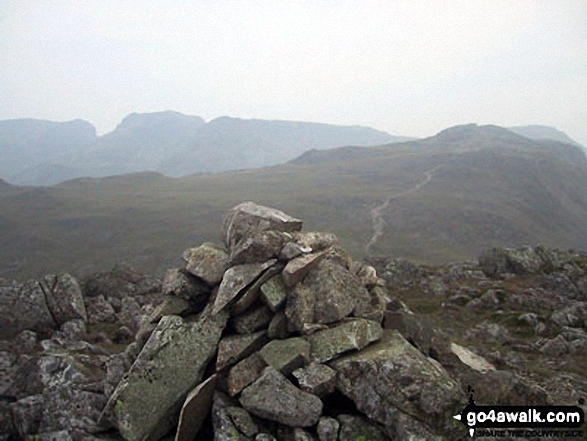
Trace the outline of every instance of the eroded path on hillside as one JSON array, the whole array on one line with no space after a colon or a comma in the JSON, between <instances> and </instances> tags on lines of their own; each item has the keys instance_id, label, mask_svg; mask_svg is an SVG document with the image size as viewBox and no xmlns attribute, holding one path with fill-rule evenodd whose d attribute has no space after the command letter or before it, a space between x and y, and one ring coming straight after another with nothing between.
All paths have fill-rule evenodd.
<instances>
[{"instance_id":1,"label":"eroded path on hillside","mask_svg":"<svg viewBox=\"0 0 587 441\"><path fill-rule=\"evenodd\" d=\"M383 234L385 227L387 223L382 215L389 205L391 201L411 194L419 190L423 187L430 183L436 170L445 164L442 163L425 172L425 177L421 182L410 188L394 194L389 197L381 204L371 209L371 216L373 228L373 235L365 247L365 251L368 255L371 248Z\"/></svg>"}]
</instances>

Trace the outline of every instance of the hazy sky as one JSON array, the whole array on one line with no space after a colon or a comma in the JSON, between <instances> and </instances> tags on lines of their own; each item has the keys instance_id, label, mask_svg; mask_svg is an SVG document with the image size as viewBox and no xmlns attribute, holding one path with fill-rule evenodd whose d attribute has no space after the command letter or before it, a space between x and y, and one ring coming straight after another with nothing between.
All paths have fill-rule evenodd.
<instances>
[{"instance_id":1,"label":"hazy sky","mask_svg":"<svg viewBox=\"0 0 587 441\"><path fill-rule=\"evenodd\" d=\"M128 113L174 110L208 119L224 115L247 118L284 119L367 125L399 135L429 136L448 126L472 122L505 125L545 124L557 127L587 146L587 0L389 1L267 1L245 0L176 1L74 0L0 0L0 119L28 117L56 120L87 119L102 133L112 130Z\"/></svg>"}]
</instances>

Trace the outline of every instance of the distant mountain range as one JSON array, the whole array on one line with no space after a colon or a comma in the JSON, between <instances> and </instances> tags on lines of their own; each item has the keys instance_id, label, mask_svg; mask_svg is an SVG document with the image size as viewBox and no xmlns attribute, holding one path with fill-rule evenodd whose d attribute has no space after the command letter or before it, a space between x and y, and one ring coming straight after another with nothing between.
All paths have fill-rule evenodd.
<instances>
[{"instance_id":1,"label":"distant mountain range","mask_svg":"<svg viewBox=\"0 0 587 441\"><path fill-rule=\"evenodd\" d=\"M115 130L98 138L94 128L90 123L81 120L63 123L27 119L0 121L0 177L11 183L25 185L51 185L78 177L101 177L147 171L154 171L176 177L202 172L213 172L275 165L291 159L310 149L327 149L348 145L364 146L405 141L413 138L395 136L367 127L284 121L247 120L227 117L220 117L207 123L199 117L168 111L148 114L132 114L125 118Z\"/></svg>"},{"instance_id":2,"label":"distant mountain range","mask_svg":"<svg viewBox=\"0 0 587 441\"><path fill-rule=\"evenodd\" d=\"M53 187L22 187L0 183L0 277L23 277L63 271L81 274L111 267L116 262L127 261L151 272L178 265L175 259L187 247L206 241L219 241L217 226L227 209L247 199L277 208L307 221L306 230L334 231L355 258L384 254L433 264L476 257L482 249L495 246L547 245L551 247L587 249L587 158L581 149L571 144L550 140L532 140L501 127L466 125L447 129L430 138L373 147L346 147L327 150L311 150L282 165L212 174L198 174L178 179L151 172L103 178L76 179Z\"/></svg>"}]
</instances>

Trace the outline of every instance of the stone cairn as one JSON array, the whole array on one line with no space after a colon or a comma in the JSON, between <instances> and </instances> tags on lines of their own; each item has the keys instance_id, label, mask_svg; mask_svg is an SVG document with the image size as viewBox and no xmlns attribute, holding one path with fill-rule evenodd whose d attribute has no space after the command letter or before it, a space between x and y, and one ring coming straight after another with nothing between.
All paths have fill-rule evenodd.
<instances>
[{"instance_id":1,"label":"stone cairn","mask_svg":"<svg viewBox=\"0 0 587 441\"><path fill-rule=\"evenodd\" d=\"M156 440L164 436L180 441L195 440L335 440L442 439L452 431L447 415L466 401L458 383L436 362L420 352L395 330L382 329L387 301L383 282L372 267L353 261L332 233L302 232L302 221L277 210L246 202L235 207L226 215L222 229L223 246L209 243L184 251L185 268L168 271L163 283L164 300L151 315L149 324L139 331L146 342L130 368L112 393L101 415L97 435L118 432L125 440Z\"/></svg>"}]
</instances>

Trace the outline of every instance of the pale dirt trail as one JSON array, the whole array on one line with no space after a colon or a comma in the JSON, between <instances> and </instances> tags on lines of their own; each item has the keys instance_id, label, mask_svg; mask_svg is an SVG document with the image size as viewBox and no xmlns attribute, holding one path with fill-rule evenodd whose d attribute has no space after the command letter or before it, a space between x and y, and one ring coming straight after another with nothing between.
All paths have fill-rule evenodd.
<instances>
[{"instance_id":1,"label":"pale dirt trail","mask_svg":"<svg viewBox=\"0 0 587 441\"><path fill-rule=\"evenodd\" d=\"M373 235L365 247L365 252L368 254L371 248L382 235L387 222L384 220L383 215L384 210L388 207L389 203L393 200L413 193L417 191L429 183L431 180L435 171L444 164L439 164L426 172L425 173L425 179L414 186L401 192L394 194L388 198L381 204L371 209L371 216L374 233Z\"/></svg>"}]
</instances>

